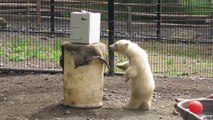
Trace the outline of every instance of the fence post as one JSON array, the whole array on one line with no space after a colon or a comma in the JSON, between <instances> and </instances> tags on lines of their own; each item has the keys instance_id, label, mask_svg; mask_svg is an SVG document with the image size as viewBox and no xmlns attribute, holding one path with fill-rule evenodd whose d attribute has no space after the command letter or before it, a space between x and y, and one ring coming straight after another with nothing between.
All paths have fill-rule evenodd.
<instances>
[{"instance_id":1,"label":"fence post","mask_svg":"<svg viewBox=\"0 0 213 120\"><path fill-rule=\"evenodd\" d=\"M50 15L51 27L51 33L53 34L55 30L54 21L55 23L54 19L54 15L55 15L54 11L54 7L55 1L53 0L51 0L50 6L50 10L51 14L50 12L51 17Z\"/></svg>"},{"instance_id":2,"label":"fence post","mask_svg":"<svg viewBox=\"0 0 213 120\"><path fill-rule=\"evenodd\" d=\"M131 11L132 13L131 6L127 6L127 19L128 17L127 22L127 32L131 34L132 32L132 15Z\"/></svg>"},{"instance_id":3,"label":"fence post","mask_svg":"<svg viewBox=\"0 0 213 120\"><path fill-rule=\"evenodd\" d=\"M30 3L30 0L27 0L27 9L26 7L27 12L27 16L30 16L30 5L29 7ZM28 24L29 24L31 20L29 19L27 20Z\"/></svg>"},{"instance_id":4,"label":"fence post","mask_svg":"<svg viewBox=\"0 0 213 120\"><path fill-rule=\"evenodd\" d=\"M108 47L112 44L114 43L114 0L108 0L108 35L109 33L108 38ZM114 53L110 48L108 51L109 61L109 65L111 69L108 71L108 75L110 76L114 76Z\"/></svg>"},{"instance_id":5,"label":"fence post","mask_svg":"<svg viewBox=\"0 0 213 120\"><path fill-rule=\"evenodd\" d=\"M157 40L161 39L161 0L157 0L157 14L156 12L157 16L157 21L156 30L156 34Z\"/></svg>"},{"instance_id":6,"label":"fence post","mask_svg":"<svg viewBox=\"0 0 213 120\"><path fill-rule=\"evenodd\" d=\"M81 6L82 8L80 9L84 10L82 9L86 9L86 0L83 0L81 5L83 6Z\"/></svg>"},{"instance_id":7,"label":"fence post","mask_svg":"<svg viewBox=\"0 0 213 120\"><path fill-rule=\"evenodd\" d=\"M211 12L210 23L210 39L213 40L213 11ZM213 0L211 2L210 0L210 5L213 5Z\"/></svg>"},{"instance_id":8,"label":"fence post","mask_svg":"<svg viewBox=\"0 0 213 120\"><path fill-rule=\"evenodd\" d=\"M30 5L30 0L27 0L27 11L27 15L30 15L30 7L28 5Z\"/></svg>"},{"instance_id":9,"label":"fence post","mask_svg":"<svg viewBox=\"0 0 213 120\"><path fill-rule=\"evenodd\" d=\"M41 0L37 0L36 14L36 19L37 17L36 22L36 26L39 27L40 25L41 13L40 15L41 5Z\"/></svg>"}]
</instances>

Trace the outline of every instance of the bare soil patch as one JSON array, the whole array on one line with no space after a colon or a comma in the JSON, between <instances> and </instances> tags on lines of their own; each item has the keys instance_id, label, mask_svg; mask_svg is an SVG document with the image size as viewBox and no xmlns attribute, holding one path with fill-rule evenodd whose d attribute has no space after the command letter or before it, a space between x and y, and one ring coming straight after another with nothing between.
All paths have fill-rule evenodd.
<instances>
[{"instance_id":1,"label":"bare soil patch","mask_svg":"<svg viewBox=\"0 0 213 120\"><path fill-rule=\"evenodd\" d=\"M123 81L124 77L120 76L110 77L105 77L104 95L103 102L104 103L103 107L98 108L88 109L73 108L63 105L63 76L60 74L25 74L13 75L15 74L4 75L2 74L0 78L0 119L3 120L161 120L183 120L180 116L176 111L174 107L176 103L174 100L176 97L181 98L193 98L202 97L207 95L212 94L213 88L213 79L189 78L165 77L155 77L156 83L156 89L154 94L153 105L151 111L146 111L126 110L121 108L128 100L130 92L127 86Z\"/></svg>"}]
</instances>

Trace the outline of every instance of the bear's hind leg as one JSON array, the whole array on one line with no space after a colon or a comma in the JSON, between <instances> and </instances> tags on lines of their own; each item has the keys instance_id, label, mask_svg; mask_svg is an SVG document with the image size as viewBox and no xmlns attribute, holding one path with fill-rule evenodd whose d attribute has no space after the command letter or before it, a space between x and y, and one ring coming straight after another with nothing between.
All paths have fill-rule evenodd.
<instances>
[{"instance_id":1,"label":"bear's hind leg","mask_svg":"<svg viewBox=\"0 0 213 120\"><path fill-rule=\"evenodd\" d=\"M121 108L128 109L139 109L140 105L141 105L141 101L138 99L130 98L130 99L128 103L128 104L125 105Z\"/></svg>"},{"instance_id":2,"label":"bear's hind leg","mask_svg":"<svg viewBox=\"0 0 213 120\"><path fill-rule=\"evenodd\" d=\"M151 99L150 101L142 102L139 107L139 109L146 110L150 110L151 104Z\"/></svg>"}]
</instances>

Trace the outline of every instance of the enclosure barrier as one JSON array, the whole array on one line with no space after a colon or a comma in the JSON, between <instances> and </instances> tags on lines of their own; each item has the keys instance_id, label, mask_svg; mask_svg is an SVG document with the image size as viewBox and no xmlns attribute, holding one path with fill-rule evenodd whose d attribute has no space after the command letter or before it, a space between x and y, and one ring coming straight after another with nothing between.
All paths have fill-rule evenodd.
<instances>
[{"instance_id":1,"label":"enclosure barrier","mask_svg":"<svg viewBox=\"0 0 213 120\"><path fill-rule=\"evenodd\" d=\"M101 13L102 18L101 27L101 41L109 45L120 39L129 39L139 44L143 49L147 50L152 70L155 75L178 76L201 77L213 77L213 6L212 0L184 0L152 0L148 1L142 0L123 1L119 0L49 0L21 0L17 1L13 0L0 0L0 72L11 71L60 72L61 68L59 64L59 59L61 54L60 49L61 44L65 41L69 41L70 27L70 13L73 12L84 10ZM124 72L114 67L116 63L127 59L109 50L108 57L109 65L113 68L107 73L111 75Z\"/></svg>"}]
</instances>

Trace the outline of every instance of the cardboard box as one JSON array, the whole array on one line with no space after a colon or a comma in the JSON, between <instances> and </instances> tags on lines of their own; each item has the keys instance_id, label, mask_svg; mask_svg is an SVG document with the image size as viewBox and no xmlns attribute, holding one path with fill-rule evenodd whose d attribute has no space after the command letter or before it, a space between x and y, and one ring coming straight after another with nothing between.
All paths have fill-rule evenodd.
<instances>
[{"instance_id":1,"label":"cardboard box","mask_svg":"<svg viewBox=\"0 0 213 120\"><path fill-rule=\"evenodd\" d=\"M81 12L72 12L71 15L71 32L70 36L72 44L73 43L78 43L89 44L96 43L100 41L100 32L101 14L99 13L94 13L83 11Z\"/></svg>"}]
</instances>

